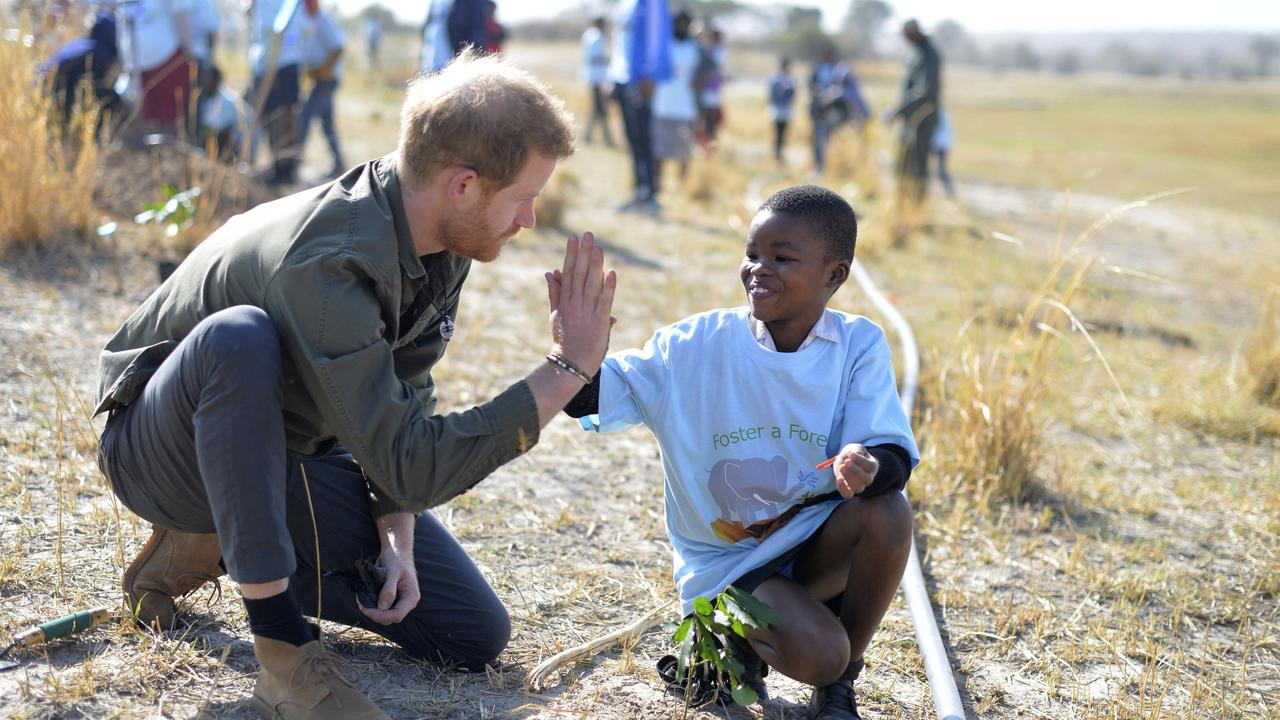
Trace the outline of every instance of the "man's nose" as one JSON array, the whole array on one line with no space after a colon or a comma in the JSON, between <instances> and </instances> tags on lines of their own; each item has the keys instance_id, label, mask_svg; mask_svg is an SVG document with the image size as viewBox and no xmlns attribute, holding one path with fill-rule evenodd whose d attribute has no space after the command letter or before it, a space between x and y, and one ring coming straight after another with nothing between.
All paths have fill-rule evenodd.
<instances>
[{"instance_id":1,"label":"man's nose","mask_svg":"<svg viewBox=\"0 0 1280 720\"><path fill-rule=\"evenodd\" d=\"M526 229L531 229L535 227L536 223L536 215L534 203L530 202L516 217L516 222L522 227Z\"/></svg>"}]
</instances>

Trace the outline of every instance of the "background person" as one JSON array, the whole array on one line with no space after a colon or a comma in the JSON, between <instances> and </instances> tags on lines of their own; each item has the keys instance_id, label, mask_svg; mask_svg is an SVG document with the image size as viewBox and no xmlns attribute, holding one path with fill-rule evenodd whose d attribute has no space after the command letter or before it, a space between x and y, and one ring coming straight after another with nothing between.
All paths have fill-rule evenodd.
<instances>
[{"instance_id":1,"label":"background person","mask_svg":"<svg viewBox=\"0 0 1280 720\"><path fill-rule=\"evenodd\" d=\"M583 76L588 86L592 104L591 112L585 129L584 140L588 143L593 142L595 127L600 126L604 142L609 148L614 146L610 128L606 86L609 61L609 53L607 41L608 24L605 16L598 16L582 34L581 41L584 60Z\"/></svg>"},{"instance_id":2,"label":"background person","mask_svg":"<svg viewBox=\"0 0 1280 720\"><path fill-rule=\"evenodd\" d=\"M105 8L97 14L91 29L86 36L74 39L59 48L40 70L46 77L60 114L61 127L65 134L69 126L83 91L93 95L99 111L98 130L119 111L120 100L113 87L112 77L119 55L117 43L117 27L114 12ZM82 87L86 79L90 84L89 88Z\"/></svg>"},{"instance_id":3,"label":"background person","mask_svg":"<svg viewBox=\"0 0 1280 720\"><path fill-rule=\"evenodd\" d=\"M327 142L332 162L328 177L338 177L346 168L334 117L334 99L344 71L345 40L341 26L331 14L320 9L317 0L304 0L309 21L304 32L304 43L307 73L313 82L311 89L299 115L300 143L304 148L312 121L318 119Z\"/></svg>"},{"instance_id":4,"label":"background person","mask_svg":"<svg viewBox=\"0 0 1280 720\"><path fill-rule=\"evenodd\" d=\"M239 156L240 148L246 128L246 114L242 99L223 82L222 73L217 67L211 65L203 74L200 100L201 136L201 146L206 148L212 143L212 156L229 163Z\"/></svg>"},{"instance_id":5,"label":"background person","mask_svg":"<svg viewBox=\"0 0 1280 720\"><path fill-rule=\"evenodd\" d=\"M672 71L671 77L657 84L652 101L655 166L653 184L655 198L660 189L663 162L669 160L677 163L681 182L686 178L694 142L694 126L698 119L697 75L701 62L701 52L697 39L691 35L692 16L682 10L674 16L672 23L671 63ZM652 212L659 211L656 201L646 208Z\"/></svg>"},{"instance_id":6,"label":"background person","mask_svg":"<svg viewBox=\"0 0 1280 720\"><path fill-rule=\"evenodd\" d=\"M423 24L422 35L423 42L420 54L420 71L424 73L432 73L440 70L451 60L454 54L452 45L449 38L448 21L454 0L431 0L427 17Z\"/></svg>"},{"instance_id":7,"label":"background person","mask_svg":"<svg viewBox=\"0 0 1280 720\"><path fill-rule=\"evenodd\" d=\"M796 91L796 82L790 71L791 59L783 56L779 64L779 71L770 80L768 88L768 99L769 113L774 129L774 154L776 162L780 165L784 164L784 149L787 130L792 117Z\"/></svg>"},{"instance_id":8,"label":"background person","mask_svg":"<svg viewBox=\"0 0 1280 720\"><path fill-rule=\"evenodd\" d=\"M140 83L139 115L144 122L161 131L176 135L187 116L187 105L191 98L191 82L195 70L192 50L196 43L192 0L139 0L121 7L125 20L119 30L127 72L138 74Z\"/></svg>"},{"instance_id":9,"label":"background person","mask_svg":"<svg viewBox=\"0 0 1280 720\"><path fill-rule=\"evenodd\" d=\"M699 101L700 114L697 131L699 141L704 149L710 149L716 142L719 130L724 121L722 94L727 68L727 47L719 30L707 24L698 35L703 51L703 64L699 71Z\"/></svg>"},{"instance_id":10,"label":"background person","mask_svg":"<svg viewBox=\"0 0 1280 720\"><path fill-rule=\"evenodd\" d=\"M638 210L657 213L657 164L653 146L652 127L652 98L657 84L672 76L671 44L671 21L667 0L625 0L620 6L614 25L613 53L608 75L613 85L613 97L618 102L631 155L633 182L633 197L618 209L622 211Z\"/></svg>"},{"instance_id":11,"label":"background person","mask_svg":"<svg viewBox=\"0 0 1280 720\"><path fill-rule=\"evenodd\" d=\"M899 198L918 205L928 197L928 160L941 108L941 58L930 39L922 32L917 21L913 19L905 22L902 28L902 35L915 49L904 76L901 103L891 114L891 119L902 123L899 139L899 152L896 166L899 184Z\"/></svg>"},{"instance_id":12,"label":"background person","mask_svg":"<svg viewBox=\"0 0 1280 720\"><path fill-rule=\"evenodd\" d=\"M252 0L249 15L250 44L249 57L253 80L251 97L254 104L255 120L265 128L273 164L263 180L272 185L288 185L296 182L301 152L301 136L298 124L298 106L300 98L300 67L302 59L302 37L305 12L299 12L303 5L292 0Z\"/></svg>"},{"instance_id":13,"label":"background person","mask_svg":"<svg viewBox=\"0 0 1280 720\"><path fill-rule=\"evenodd\" d=\"M955 191L953 183L947 167L947 157L953 142L953 132L949 114L944 107L939 109L937 127L931 141L931 152L936 156L938 177L948 197L954 199Z\"/></svg>"},{"instance_id":14,"label":"background person","mask_svg":"<svg viewBox=\"0 0 1280 720\"><path fill-rule=\"evenodd\" d=\"M486 38L484 49L488 54L496 54L502 52L507 38L507 32L504 26L496 18L497 4L492 0L486 0L485 5L486 16L485 23L485 30Z\"/></svg>"},{"instance_id":15,"label":"background person","mask_svg":"<svg viewBox=\"0 0 1280 720\"><path fill-rule=\"evenodd\" d=\"M812 142L815 171L820 174L825 171L828 150L831 134L848 121L860 130L871 113L861 95L858 82L851 66L840 59L836 47L828 45L824 50L821 61L814 68L809 80L810 104L810 114L812 125Z\"/></svg>"}]
</instances>

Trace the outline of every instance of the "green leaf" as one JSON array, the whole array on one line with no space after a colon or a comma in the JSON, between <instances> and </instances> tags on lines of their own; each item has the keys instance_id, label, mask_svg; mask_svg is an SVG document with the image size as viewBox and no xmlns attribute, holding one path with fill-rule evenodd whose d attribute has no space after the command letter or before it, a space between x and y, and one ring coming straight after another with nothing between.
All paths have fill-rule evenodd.
<instances>
[{"instance_id":1,"label":"green leaf","mask_svg":"<svg viewBox=\"0 0 1280 720\"><path fill-rule=\"evenodd\" d=\"M720 669L729 673L733 678L738 678L745 672L745 668L741 662L736 659L733 655L722 651L720 662Z\"/></svg>"},{"instance_id":2,"label":"green leaf","mask_svg":"<svg viewBox=\"0 0 1280 720\"><path fill-rule=\"evenodd\" d=\"M733 586L729 586L725 591L740 607L753 622L743 622L757 628L767 628L781 620L773 609L750 594Z\"/></svg>"},{"instance_id":3,"label":"green leaf","mask_svg":"<svg viewBox=\"0 0 1280 720\"><path fill-rule=\"evenodd\" d=\"M695 633L689 633L681 642L679 646L679 651L677 655L678 663L676 676L677 680L684 681L689 670L689 663L693 652L695 641Z\"/></svg>"},{"instance_id":4,"label":"green leaf","mask_svg":"<svg viewBox=\"0 0 1280 720\"><path fill-rule=\"evenodd\" d=\"M712 614L713 610L711 602L706 597L699 597L694 599L694 609L697 614L703 616L709 616Z\"/></svg>"},{"instance_id":5,"label":"green leaf","mask_svg":"<svg viewBox=\"0 0 1280 720\"><path fill-rule=\"evenodd\" d=\"M683 642L688 634L692 626L693 619L691 618L686 619L676 627L672 625L675 628L673 636L673 641L679 644Z\"/></svg>"},{"instance_id":6,"label":"green leaf","mask_svg":"<svg viewBox=\"0 0 1280 720\"><path fill-rule=\"evenodd\" d=\"M735 683L731 687L731 694L735 703L743 707L747 707L756 702L758 698L756 691L744 685Z\"/></svg>"},{"instance_id":7,"label":"green leaf","mask_svg":"<svg viewBox=\"0 0 1280 720\"><path fill-rule=\"evenodd\" d=\"M710 632L698 633L698 652L699 656L711 663L719 669L720 665L718 654L719 650L714 641Z\"/></svg>"}]
</instances>

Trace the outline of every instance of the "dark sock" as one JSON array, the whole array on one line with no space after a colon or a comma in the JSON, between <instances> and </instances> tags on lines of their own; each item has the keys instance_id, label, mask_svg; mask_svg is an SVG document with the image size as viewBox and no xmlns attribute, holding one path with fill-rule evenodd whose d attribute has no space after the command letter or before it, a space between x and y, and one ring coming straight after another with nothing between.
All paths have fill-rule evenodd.
<instances>
[{"instance_id":1,"label":"dark sock","mask_svg":"<svg viewBox=\"0 0 1280 720\"><path fill-rule=\"evenodd\" d=\"M310 626L303 617L301 609L290 588L281 593L264 599L243 599L249 618L251 630L254 635L273 639L299 646L305 645L315 639Z\"/></svg>"},{"instance_id":2,"label":"dark sock","mask_svg":"<svg viewBox=\"0 0 1280 720\"><path fill-rule=\"evenodd\" d=\"M864 667L864 660L861 658L851 662L837 682L845 682L851 684L857 679Z\"/></svg>"}]
</instances>

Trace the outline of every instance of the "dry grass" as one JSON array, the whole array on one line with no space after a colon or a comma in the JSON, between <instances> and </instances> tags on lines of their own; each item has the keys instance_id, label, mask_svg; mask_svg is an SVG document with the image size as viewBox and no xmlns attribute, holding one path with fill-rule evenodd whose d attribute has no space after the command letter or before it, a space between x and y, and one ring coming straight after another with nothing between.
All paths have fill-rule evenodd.
<instances>
[{"instance_id":1,"label":"dry grass","mask_svg":"<svg viewBox=\"0 0 1280 720\"><path fill-rule=\"evenodd\" d=\"M93 202L96 174L99 167L99 149L92 139L98 113L91 103L73 115L65 136L61 132L60 112L44 90L44 79L37 75L36 68L48 55L49 49L24 35L18 39L0 39L0 171L5 179L5 189L0 195L0 255L27 250L71 249L88 243L97 215Z\"/></svg>"},{"instance_id":2,"label":"dry grass","mask_svg":"<svg viewBox=\"0 0 1280 720\"><path fill-rule=\"evenodd\" d=\"M1260 303L1258 317L1252 336L1248 339L1245 351L1246 364L1254 379L1254 396L1260 402L1280 409L1280 286L1271 285Z\"/></svg>"}]
</instances>

